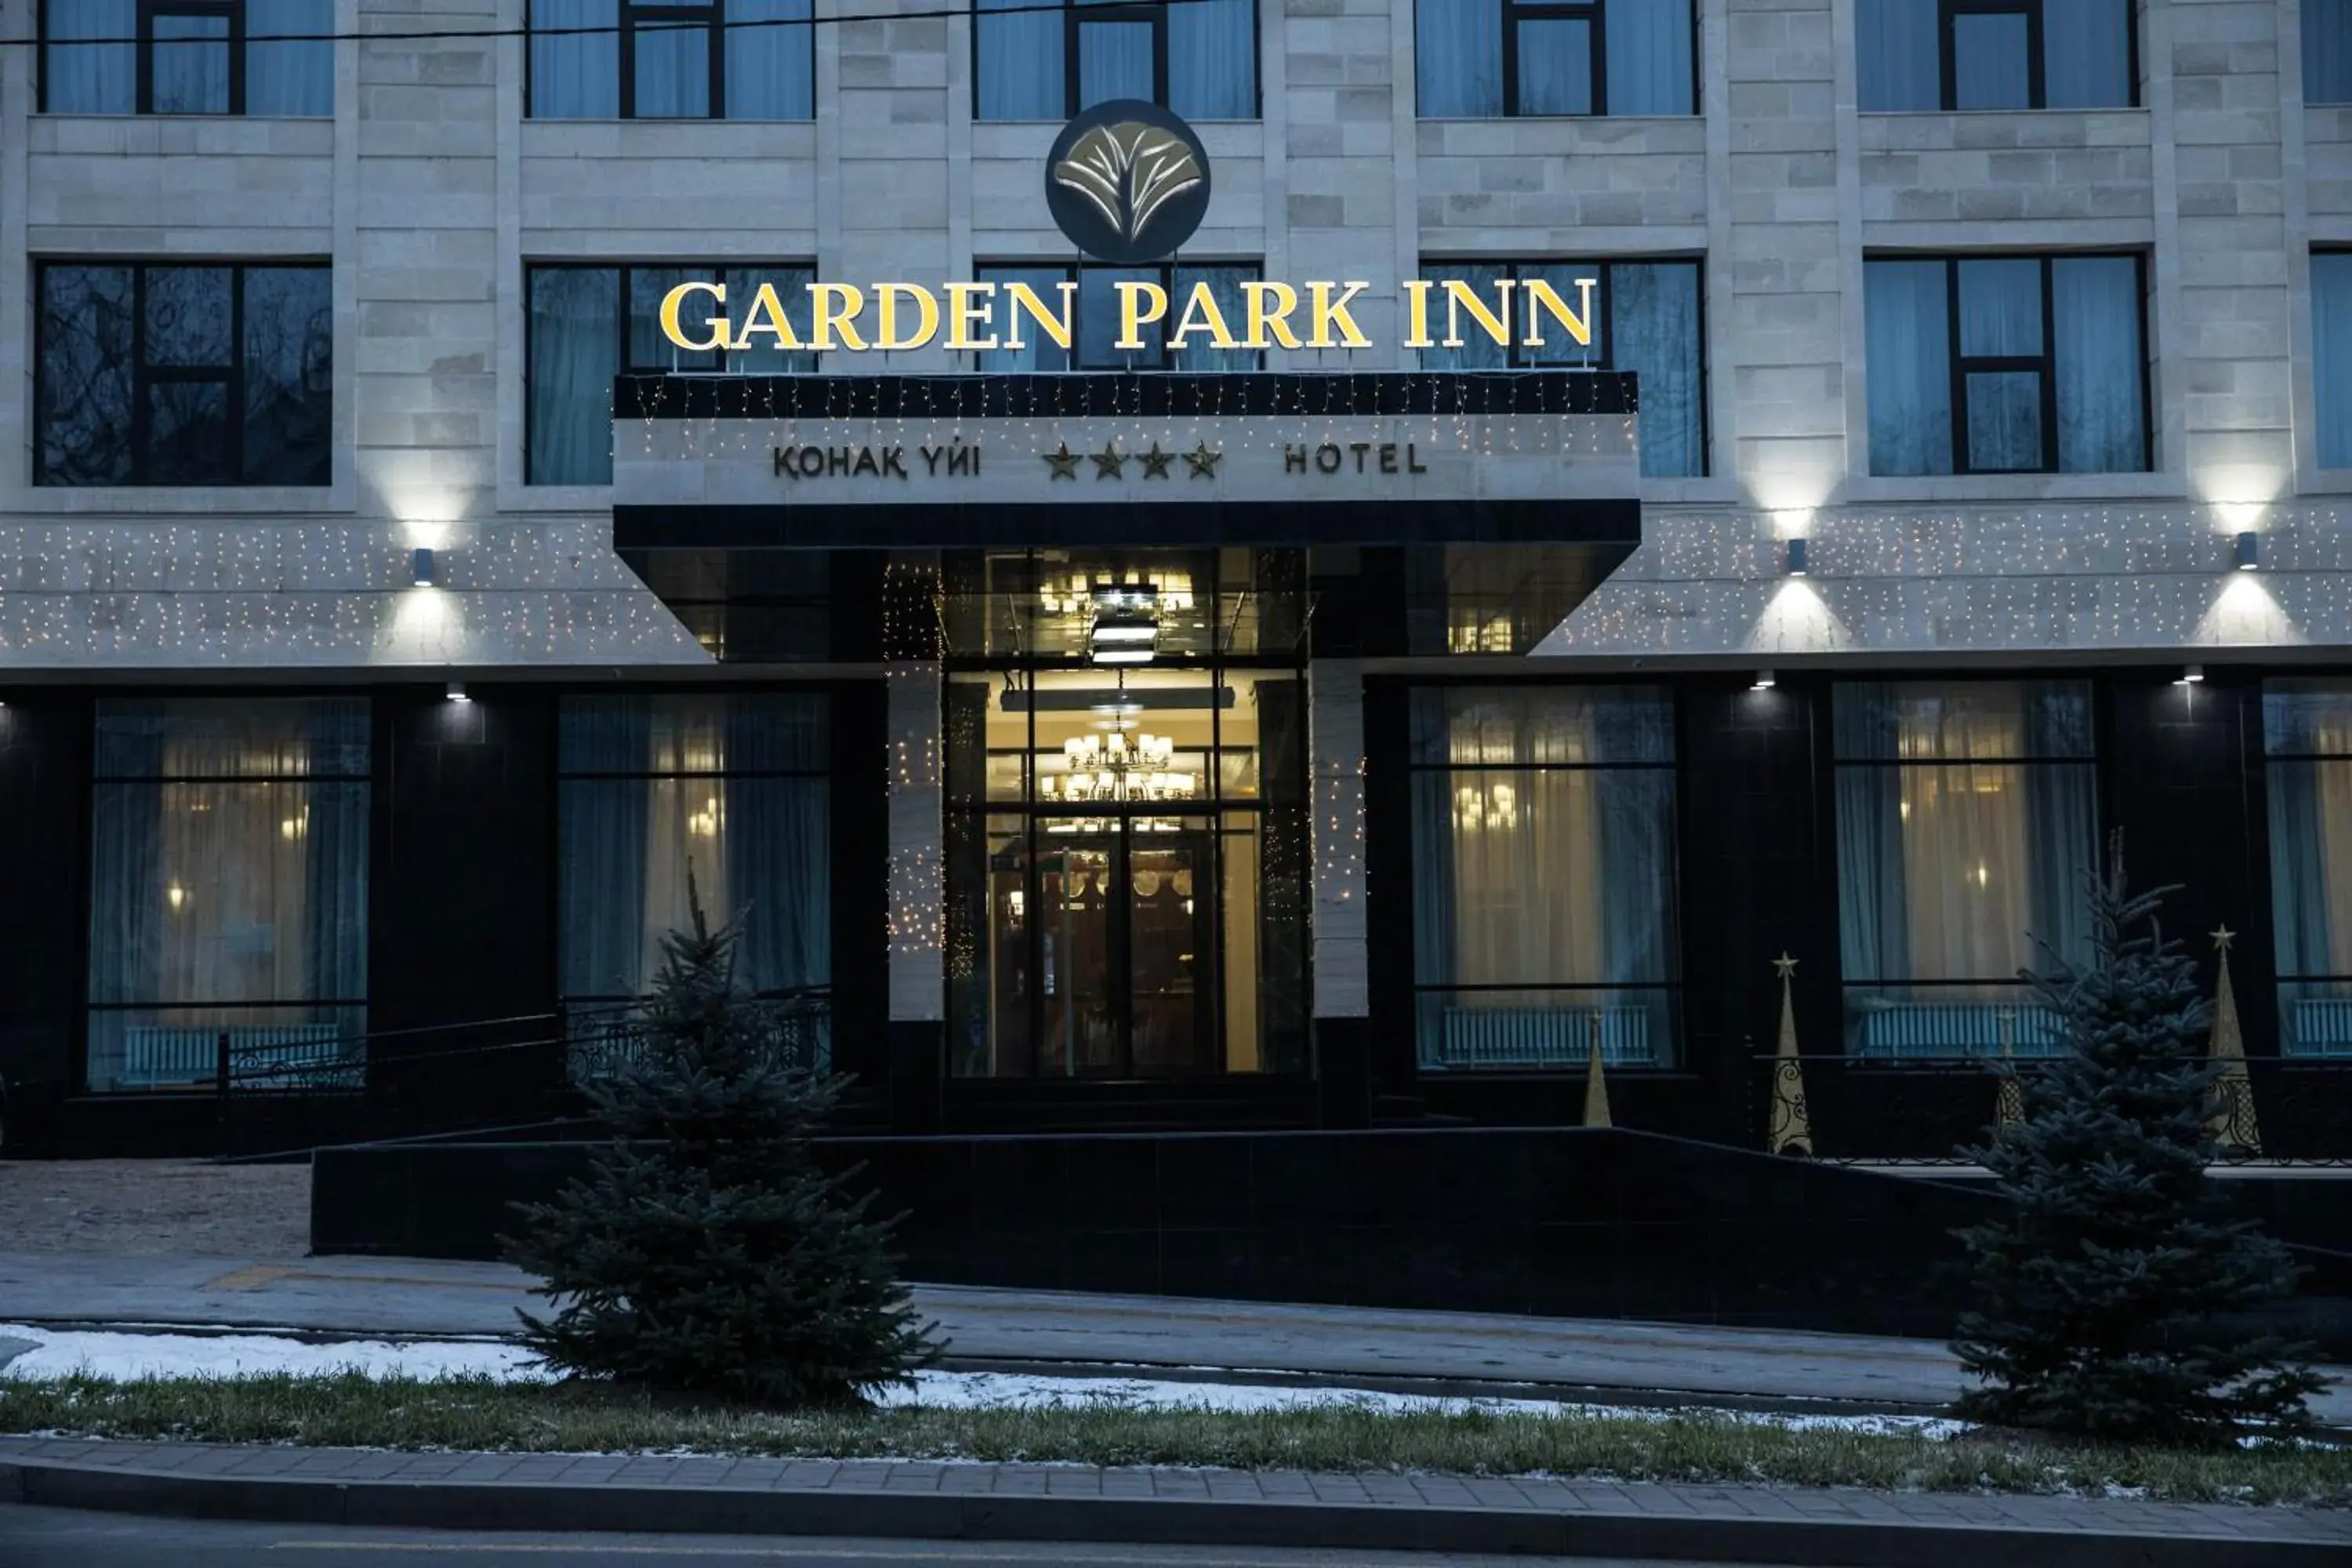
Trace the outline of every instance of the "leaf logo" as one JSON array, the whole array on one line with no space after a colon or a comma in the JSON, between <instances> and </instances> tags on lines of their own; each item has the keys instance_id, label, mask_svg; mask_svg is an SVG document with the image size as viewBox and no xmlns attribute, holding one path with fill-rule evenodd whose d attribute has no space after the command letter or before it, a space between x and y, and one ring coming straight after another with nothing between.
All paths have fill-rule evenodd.
<instances>
[{"instance_id":1,"label":"leaf logo","mask_svg":"<svg viewBox=\"0 0 2352 1568\"><path fill-rule=\"evenodd\" d=\"M1131 246L1140 240L1153 220L1172 200L1203 184L1206 176L1185 142L1168 132L1136 121L1093 128L1081 137L1054 169L1055 183L1076 195L1102 216L1119 238Z\"/></svg>"}]
</instances>

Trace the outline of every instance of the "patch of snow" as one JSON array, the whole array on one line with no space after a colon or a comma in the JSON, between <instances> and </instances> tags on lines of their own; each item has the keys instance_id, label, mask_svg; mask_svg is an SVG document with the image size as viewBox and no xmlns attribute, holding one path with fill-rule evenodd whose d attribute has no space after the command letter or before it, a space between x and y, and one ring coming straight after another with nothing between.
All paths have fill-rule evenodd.
<instances>
[{"instance_id":1,"label":"patch of snow","mask_svg":"<svg viewBox=\"0 0 2352 1568\"><path fill-rule=\"evenodd\" d=\"M1110 1406L1140 1410L1203 1410L1228 1414L1347 1406L1379 1413L1505 1414L1651 1422L1692 1415L1801 1431L1843 1431L1866 1435L1908 1434L1940 1441L1966 1429L1965 1423L1918 1415L1786 1415L1714 1409L1675 1409L1499 1397L1443 1397L1365 1390L1102 1376L1058 1377L1039 1374L925 1370L910 1384L879 1390L877 1403L893 1407L1047 1409ZM512 1343L476 1341L306 1342L277 1336L153 1334L54 1330L0 1324L0 1337L32 1346L0 1367L0 1378L54 1379L75 1375L125 1382L150 1378L321 1375L349 1373L427 1381L481 1376L501 1382L548 1382L553 1374L528 1351Z\"/></svg>"}]
</instances>

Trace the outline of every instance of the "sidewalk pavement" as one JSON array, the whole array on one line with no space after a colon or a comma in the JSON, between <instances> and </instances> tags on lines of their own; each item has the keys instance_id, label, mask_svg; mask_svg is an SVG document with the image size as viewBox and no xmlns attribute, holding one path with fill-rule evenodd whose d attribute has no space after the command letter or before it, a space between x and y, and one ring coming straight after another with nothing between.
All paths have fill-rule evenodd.
<instances>
[{"instance_id":1,"label":"sidewalk pavement","mask_svg":"<svg viewBox=\"0 0 2352 1568\"><path fill-rule=\"evenodd\" d=\"M1621 1483L1588 1480L907 1462L435 1453L0 1438L0 1503L373 1527L813 1535L1479 1552L1913 1568L2336 1568L2352 1558L2352 1512L2084 1499Z\"/></svg>"},{"instance_id":2,"label":"sidewalk pavement","mask_svg":"<svg viewBox=\"0 0 2352 1568\"><path fill-rule=\"evenodd\" d=\"M915 1289L916 1306L940 1325L950 1367L1053 1372L1145 1365L1160 1376L1218 1373L1221 1381L1311 1382L1433 1394L1521 1393L1805 1410L1903 1413L1938 1409L1963 1386L1958 1364L1944 1345L1931 1342L1764 1330L925 1286ZM513 1331L515 1308L540 1305L524 1273L502 1265L380 1258L317 1258L272 1261L24 1252L0 1255L0 1321L57 1326L196 1326L400 1339L504 1336ZM2352 1372L2313 1404L2323 1422L2352 1427Z\"/></svg>"}]
</instances>

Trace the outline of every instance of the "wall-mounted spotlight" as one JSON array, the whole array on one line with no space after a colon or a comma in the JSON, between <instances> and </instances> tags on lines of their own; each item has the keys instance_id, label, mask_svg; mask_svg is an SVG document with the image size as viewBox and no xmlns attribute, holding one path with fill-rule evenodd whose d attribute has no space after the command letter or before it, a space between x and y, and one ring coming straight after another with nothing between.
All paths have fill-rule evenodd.
<instances>
[{"instance_id":1,"label":"wall-mounted spotlight","mask_svg":"<svg viewBox=\"0 0 2352 1568\"><path fill-rule=\"evenodd\" d=\"M446 688L446 696L447 700L454 703L468 703L471 700L463 682L449 682Z\"/></svg>"},{"instance_id":2,"label":"wall-mounted spotlight","mask_svg":"<svg viewBox=\"0 0 2352 1568\"><path fill-rule=\"evenodd\" d=\"M2201 665L2191 664L2186 667L2181 676L2176 680L2175 684L2185 688L2202 682L2205 678Z\"/></svg>"},{"instance_id":3,"label":"wall-mounted spotlight","mask_svg":"<svg viewBox=\"0 0 2352 1568\"><path fill-rule=\"evenodd\" d=\"M1763 691L1772 689L1776 684L1774 672L1769 669L1758 671L1751 689L1756 691Z\"/></svg>"},{"instance_id":4,"label":"wall-mounted spotlight","mask_svg":"<svg viewBox=\"0 0 2352 1568\"><path fill-rule=\"evenodd\" d=\"M1803 536L1794 536L1786 540L1784 552L1786 574L1792 577L1807 576L1809 570L1809 540Z\"/></svg>"},{"instance_id":5,"label":"wall-mounted spotlight","mask_svg":"<svg viewBox=\"0 0 2352 1568\"><path fill-rule=\"evenodd\" d=\"M416 547L412 552L413 576L415 584L421 587L432 586L436 580L436 561L434 550L428 547Z\"/></svg>"},{"instance_id":6,"label":"wall-mounted spotlight","mask_svg":"<svg viewBox=\"0 0 2352 1568\"><path fill-rule=\"evenodd\" d=\"M2236 570L2250 572L2259 568L2259 533L2250 531L2237 532L2234 540L2233 561Z\"/></svg>"}]
</instances>

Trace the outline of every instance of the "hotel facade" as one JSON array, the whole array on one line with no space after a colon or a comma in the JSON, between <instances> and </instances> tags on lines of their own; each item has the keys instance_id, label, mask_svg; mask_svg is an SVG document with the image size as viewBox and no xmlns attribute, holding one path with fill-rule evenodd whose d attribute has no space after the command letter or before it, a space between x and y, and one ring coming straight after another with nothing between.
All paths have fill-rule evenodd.
<instances>
[{"instance_id":1,"label":"hotel facade","mask_svg":"<svg viewBox=\"0 0 2352 1568\"><path fill-rule=\"evenodd\" d=\"M2054 1046L2019 967L2085 951L2083 876L2114 834L2213 984L2223 945L2267 1155L2352 1158L2352 0L1204 0L1069 5L811 0L0 0L0 1061L22 1146L142 1151L205 1145L226 1085L325 1105L406 1068L407 1107L464 1095L490 1056L549 1089L650 973L689 895L740 923L746 984L823 1000L824 1048L859 1081L849 1117L882 1132L1576 1124L1597 1056L1619 1124L1757 1148L1770 1123L1772 1054L1792 1036L1824 1156L1935 1161L1992 1117L1995 1060ZM1048 208L1057 137L1102 101L1158 104L1197 136L1210 195L1180 249L1118 265L1080 252ZM1121 283L1245 321L1261 282L1345 287L1365 346L1120 339ZM688 350L660 321L680 285L687 338L774 287L792 335ZM992 312L897 349L870 312L955 284ZM829 283L866 301L863 349L818 329ZM1074 304L1066 345L1011 300ZM1498 300L1499 343L1458 304Z\"/></svg>"}]
</instances>

